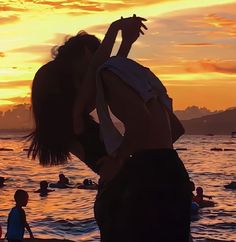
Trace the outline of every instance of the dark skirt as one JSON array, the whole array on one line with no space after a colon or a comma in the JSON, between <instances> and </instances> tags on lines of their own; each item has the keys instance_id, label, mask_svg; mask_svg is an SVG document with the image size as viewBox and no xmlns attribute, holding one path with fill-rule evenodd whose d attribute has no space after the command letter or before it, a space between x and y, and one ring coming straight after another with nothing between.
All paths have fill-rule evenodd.
<instances>
[{"instance_id":1,"label":"dark skirt","mask_svg":"<svg viewBox=\"0 0 236 242\"><path fill-rule=\"evenodd\" d=\"M102 242L189 242L190 223L191 191L188 174L181 160L175 150L169 149L161 149L159 150L146 150L135 154L126 161L124 166L119 174L104 188L101 183L95 203L95 217L100 230Z\"/></svg>"}]
</instances>

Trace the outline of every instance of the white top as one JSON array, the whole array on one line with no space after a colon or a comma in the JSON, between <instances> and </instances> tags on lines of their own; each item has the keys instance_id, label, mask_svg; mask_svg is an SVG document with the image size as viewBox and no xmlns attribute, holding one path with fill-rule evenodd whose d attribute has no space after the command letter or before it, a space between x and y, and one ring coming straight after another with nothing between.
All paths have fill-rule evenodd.
<instances>
[{"instance_id":1,"label":"white top","mask_svg":"<svg viewBox=\"0 0 236 242\"><path fill-rule=\"evenodd\" d=\"M172 106L172 99L168 95L166 89L159 79L159 78L154 75L151 70L130 59L122 57L115 56L110 58L98 69L96 81L97 87L96 107L98 116L100 123L100 131L108 153L110 154L120 147L123 137L114 125L110 116L107 104L104 97L104 92L102 83L101 72L102 70L107 69L111 71L121 78L125 83L135 90L138 95L142 98L145 103L149 101L150 99L158 97L161 102L170 110L173 111Z\"/></svg>"}]
</instances>

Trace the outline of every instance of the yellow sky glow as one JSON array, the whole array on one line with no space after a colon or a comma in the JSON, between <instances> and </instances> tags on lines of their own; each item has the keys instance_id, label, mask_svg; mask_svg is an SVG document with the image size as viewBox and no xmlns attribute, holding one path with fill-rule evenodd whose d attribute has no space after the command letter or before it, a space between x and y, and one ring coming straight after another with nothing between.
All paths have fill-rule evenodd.
<instances>
[{"instance_id":1,"label":"yellow sky glow","mask_svg":"<svg viewBox=\"0 0 236 242\"><path fill-rule=\"evenodd\" d=\"M58 0L48 1L43 0L23 1L13 0L11 1L1 1L0 8L0 22L1 26L0 33L0 109L7 105L15 105L23 102L30 102L30 90L33 77L39 67L50 60L50 50L53 46L62 44L65 36L74 34L83 29L102 38L109 24L122 16L129 16L134 13L149 19L146 23L148 30L134 45L129 57L134 59L153 70L160 78L167 87L169 94L174 98L175 108L179 109L194 105L204 106L213 110L236 106L236 95L232 95L234 89L236 91L236 21L236 1L224 0L206 0L202 1L190 0L168 0L164 1L150 0L113 0L75 1Z\"/></svg>"}]
</instances>

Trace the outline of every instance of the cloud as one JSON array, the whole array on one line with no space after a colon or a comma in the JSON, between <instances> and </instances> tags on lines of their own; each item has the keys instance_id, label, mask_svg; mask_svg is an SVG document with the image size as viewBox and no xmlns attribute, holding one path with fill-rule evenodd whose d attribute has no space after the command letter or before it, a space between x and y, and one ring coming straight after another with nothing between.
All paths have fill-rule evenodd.
<instances>
[{"instance_id":1,"label":"cloud","mask_svg":"<svg viewBox=\"0 0 236 242\"><path fill-rule=\"evenodd\" d=\"M148 64L156 66L155 70L170 72L178 69L184 71L186 66L188 66L189 70L196 72L201 71L206 72L206 70L198 64L197 70L188 64L198 60L208 59L215 60L220 57L227 60L235 60L235 46L236 28L234 24L235 14L236 4L228 6L229 5L224 5L180 10L161 15L156 17L148 18L147 27L148 25L148 30L141 40L150 47L143 50L137 46L135 48L135 57L141 58L151 58L155 61L146 61ZM211 17L213 20L213 17L221 21L221 27L217 27L206 23L206 19ZM234 70L234 67L223 66L225 67L221 70L215 67L215 70L229 73ZM172 66L177 66L172 68L164 68L162 65L167 63ZM219 63L216 63L218 68ZM222 18L216 18L220 16Z\"/></svg>"},{"instance_id":2,"label":"cloud","mask_svg":"<svg viewBox=\"0 0 236 242\"><path fill-rule=\"evenodd\" d=\"M12 5L9 3L8 4L4 4L0 5L0 12L9 12L7 11L14 12L23 12L27 11L25 7L15 7L13 2Z\"/></svg>"},{"instance_id":3,"label":"cloud","mask_svg":"<svg viewBox=\"0 0 236 242\"><path fill-rule=\"evenodd\" d=\"M42 5L54 8L55 9L68 9L77 10L96 11L104 11L104 8L102 3L93 1L71 1L69 2L66 0L62 1L39 1L35 2L35 4Z\"/></svg>"},{"instance_id":4,"label":"cloud","mask_svg":"<svg viewBox=\"0 0 236 242\"><path fill-rule=\"evenodd\" d=\"M10 102L15 103L27 104L31 103L31 99L30 101L31 98L29 93L28 95L24 97L16 96L18 97L5 98L1 98L1 100L6 100Z\"/></svg>"},{"instance_id":5,"label":"cloud","mask_svg":"<svg viewBox=\"0 0 236 242\"><path fill-rule=\"evenodd\" d=\"M174 0L125 0L121 1L113 0L109 1L105 0L79 0L81 1L75 0L50 0L26 0L21 4L17 3L13 1L9 2L1 7L5 11L25 11L38 8L39 7L47 9L60 10L64 9L68 11L67 14L71 14L75 15L76 14L91 13L105 11L111 11L130 8L134 7L154 4L173 1ZM73 10L71 12L67 10ZM179 0L175 0L175 2L177 1Z\"/></svg>"},{"instance_id":6,"label":"cloud","mask_svg":"<svg viewBox=\"0 0 236 242\"><path fill-rule=\"evenodd\" d=\"M107 8L106 7L110 5L109 3L101 1L81 1L73 0L69 1L65 0L53 1L47 1L41 0L43 1L32 1L36 6L36 3L39 7L39 5L44 6L47 8L50 7L54 9L64 9L68 11L69 10L73 10L73 12L71 12L71 14L76 14L76 11L79 11L81 14L81 11L92 12L98 12L103 11ZM69 13L70 15L70 12L68 12Z\"/></svg>"},{"instance_id":7,"label":"cloud","mask_svg":"<svg viewBox=\"0 0 236 242\"><path fill-rule=\"evenodd\" d=\"M4 52L0 52L0 57L5 57L5 53Z\"/></svg>"},{"instance_id":8,"label":"cloud","mask_svg":"<svg viewBox=\"0 0 236 242\"><path fill-rule=\"evenodd\" d=\"M12 52L28 52L33 53L31 52L37 53L41 53L49 50L55 45L47 44L43 44L39 45L34 45L22 47L16 48L9 51Z\"/></svg>"},{"instance_id":9,"label":"cloud","mask_svg":"<svg viewBox=\"0 0 236 242\"><path fill-rule=\"evenodd\" d=\"M209 11L214 13L203 14L202 18L196 19L192 19L191 23L199 24L199 27L205 27L207 30L207 26L211 28L213 30L208 32L208 34L215 35L223 35L227 36L234 37L236 36L236 21L235 14L231 14L232 9L235 9L232 11L236 11L236 5L225 5L221 8L223 9L228 7L231 6L231 11L229 10L225 11L214 9L216 10ZM215 12L213 11L217 11L217 13Z\"/></svg>"},{"instance_id":10,"label":"cloud","mask_svg":"<svg viewBox=\"0 0 236 242\"><path fill-rule=\"evenodd\" d=\"M20 20L20 18L19 17L15 15L10 15L12 16L4 17L0 16L0 24L7 24L14 23Z\"/></svg>"},{"instance_id":11,"label":"cloud","mask_svg":"<svg viewBox=\"0 0 236 242\"><path fill-rule=\"evenodd\" d=\"M9 50L8 52L15 53L28 53L32 55L32 56L34 55L33 59L31 58L27 60L30 62L42 62L49 61L51 58L51 49L56 45L54 44L42 44L38 45L33 45L21 47Z\"/></svg>"},{"instance_id":12,"label":"cloud","mask_svg":"<svg viewBox=\"0 0 236 242\"><path fill-rule=\"evenodd\" d=\"M216 46L216 45L211 43L207 43L201 42L203 43L188 43L176 44L176 46L191 47L195 47L210 46Z\"/></svg>"},{"instance_id":13,"label":"cloud","mask_svg":"<svg viewBox=\"0 0 236 242\"><path fill-rule=\"evenodd\" d=\"M0 88L16 88L26 86L30 86L32 81L33 80L20 80L18 81L4 81L6 82L2 81L0 83Z\"/></svg>"},{"instance_id":14,"label":"cloud","mask_svg":"<svg viewBox=\"0 0 236 242\"><path fill-rule=\"evenodd\" d=\"M212 60L201 60L197 62L188 63L187 65L186 71L193 73L204 72L215 72L229 74L236 74L236 63L234 62L230 63L226 61L224 62L219 62Z\"/></svg>"},{"instance_id":15,"label":"cloud","mask_svg":"<svg viewBox=\"0 0 236 242\"><path fill-rule=\"evenodd\" d=\"M202 20L206 23L213 26L218 27L230 27L234 26L235 28L236 24L236 19L223 17L218 15L215 12L214 14L210 14L206 16L206 17Z\"/></svg>"}]
</instances>

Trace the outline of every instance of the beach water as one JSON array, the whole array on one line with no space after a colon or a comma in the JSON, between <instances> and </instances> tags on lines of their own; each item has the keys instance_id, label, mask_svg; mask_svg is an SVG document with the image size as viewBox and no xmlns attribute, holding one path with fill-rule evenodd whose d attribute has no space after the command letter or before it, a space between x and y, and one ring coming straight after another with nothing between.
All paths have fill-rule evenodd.
<instances>
[{"instance_id":1,"label":"beach water","mask_svg":"<svg viewBox=\"0 0 236 242\"><path fill-rule=\"evenodd\" d=\"M7 216L10 210L14 205L13 197L16 189L24 189L29 192L30 199L28 205L25 209L28 221L31 226L35 236L41 238L47 238L70 239L76 241L99 242L99 232L93 216L93 203L97 191L83 190L75 188L69 189L56 189L46 197L40 197L38 193L33 192L39 188L39 181L44 180L55 183L58 179L58 174L62 172L69 177L71 182L78 183L82 182L84 178L90 178L97 182L98 177L92 172L81 162L75 157L66 165L54 167L43 167L39 165L37 161L32 161L27 158L26 153L23 149L28 147L27 143L21 139L22 134L16 133L0 133L0 148L5 148L14 149L11 151L0 151L0 175L9 179L5 182L6 186L0 189L0 222L3 228L3 234L6 230ZM191 229L194 241L202 241L207 238L225 241L236 241L236 190L229 190L224 188L224 185L236 180L236 140L228 136L199 136L185 135L175 144L175 148L180 149L178 152L196 186L200 186L204 188L204 193L212 196L216 206L199 209L200 213L192 218ZM211 148L222 148L222 151L211 151ZM27 231L25 236L28 237Z\"/></svg>"}]
</instances>

